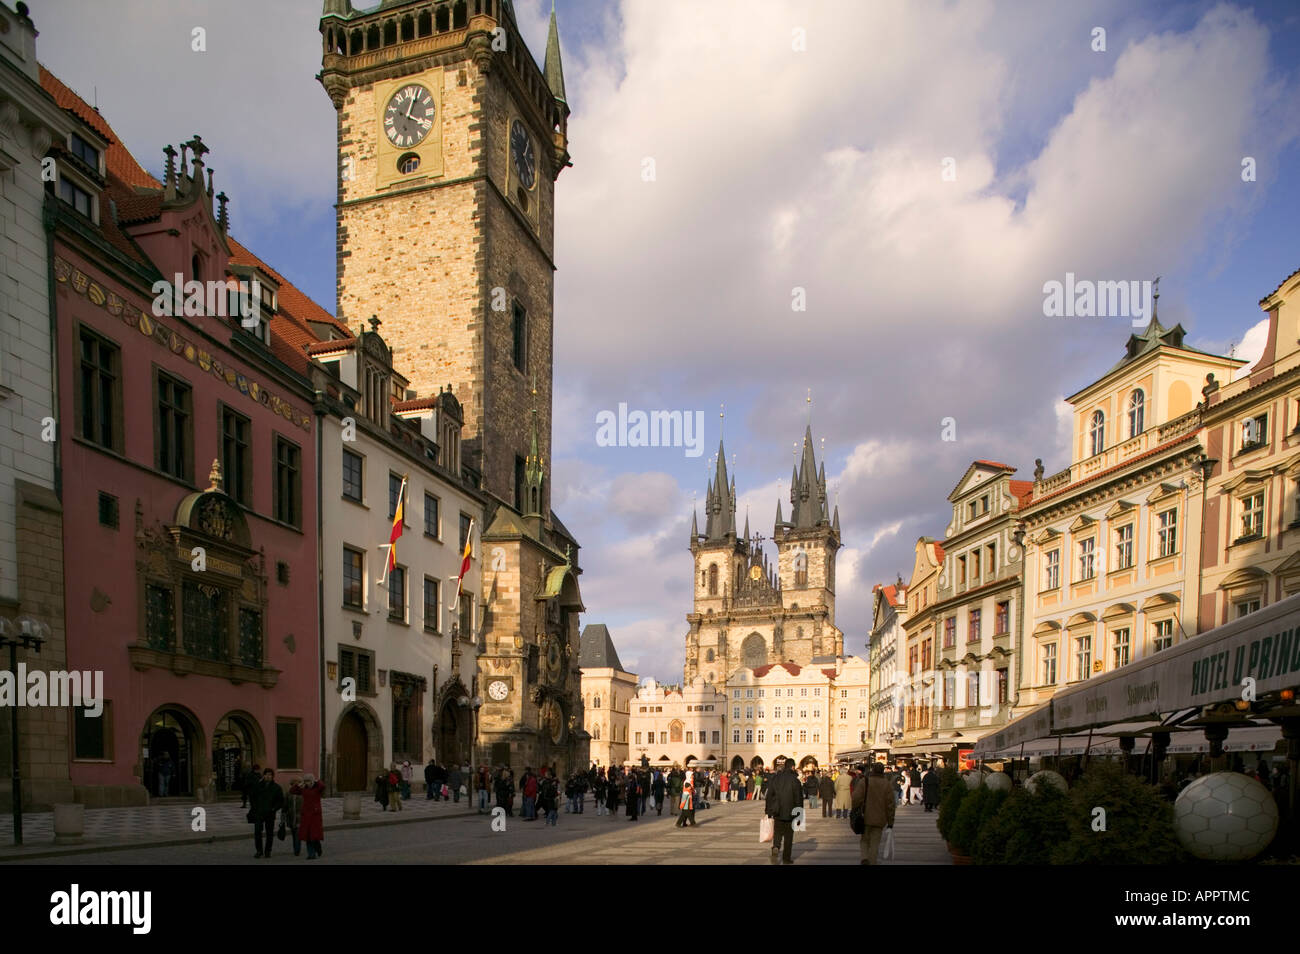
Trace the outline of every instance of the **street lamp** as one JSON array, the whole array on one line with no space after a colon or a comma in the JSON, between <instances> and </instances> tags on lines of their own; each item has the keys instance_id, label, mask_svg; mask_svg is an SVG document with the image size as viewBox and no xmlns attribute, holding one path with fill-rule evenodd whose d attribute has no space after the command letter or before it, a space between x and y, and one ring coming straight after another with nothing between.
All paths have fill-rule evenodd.
<instances>
[{"instance_id":1,"label":"street lamp","mask_svg":"<svg viewBox=\"0 0 1300 954\"><path fill-rule=\"evenodd\" d=\"M50 626L29 616L21 616L13 620L0 617L0 648L9 647L9 669L16 682L18 677L17 650L19 646L39 654L41 645L50 637ZM11 709L11 736L13 837L15 846L21 846L23 842L21 780L19 746L19 724L17 699ZM23 692L25 687L16 685L16 691Z\"/></svg>"}]
</instances>

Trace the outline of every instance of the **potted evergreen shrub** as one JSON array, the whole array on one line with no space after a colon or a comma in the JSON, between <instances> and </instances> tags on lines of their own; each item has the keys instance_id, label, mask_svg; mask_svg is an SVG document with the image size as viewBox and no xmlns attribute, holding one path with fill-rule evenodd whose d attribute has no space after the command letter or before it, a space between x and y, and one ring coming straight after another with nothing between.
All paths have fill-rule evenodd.
<instances>
[{"instance_id":1,"label":"potted evergreen shrub","mask_svg":"<svg viewBox=\"0 0 1300 954\"><path fill-rule=\"evenodd\" d=\"M977 836L973 849L973 860L978 864L1045 865L1050 863L1053 848L1068 837L1066 817L1071 805L1066 794L1051 786L1039 786L1037 791L1032 793L1020 786L1008 794Z\"/></svg>"},{"instance_id":2,"label":"potted evergreen shrub","mask_svg":"<svg viewBox=\"0 0 1300 954\"><path fill-rule=\"evenodd\" d=\"M1094 761L1069 794L1069 810L1066 815L1067 838L1055 846L1051 859L1054 864L1136 864L1169 865L1188 860L1175 832L1173 806L1162 797L1157 789L1110 761ZM1096 808L1104 809L1104 831L1099 828L1103 818Z\"/></svg>"},{"instance_id":3,"label":"potted evergreen shrub","mask_svg":"<svg viewBox=\"0 0 1300 954\"><path fill-rule=\"evenodd\" d=\"M942 797L937 822L939 831L946 843L951 841L951 829L962 802L970 791L964 784L958 784L954 781ZM956 779L956 773L952 772L954 779Z\"/></svg>"},{"instance_id":4,"label":"potted evergreen shrub","mask_svg":"<svg viewBox=\"0 0 1300 954\"><path fill-rule=\"evenodd\" d=\"M982 786L972 790L961 802L951 827L949 836L950 850L955 864L970 864L970 853L979 833L980 821L986 804L993 792Z\"/></svg>"}]
</instances>

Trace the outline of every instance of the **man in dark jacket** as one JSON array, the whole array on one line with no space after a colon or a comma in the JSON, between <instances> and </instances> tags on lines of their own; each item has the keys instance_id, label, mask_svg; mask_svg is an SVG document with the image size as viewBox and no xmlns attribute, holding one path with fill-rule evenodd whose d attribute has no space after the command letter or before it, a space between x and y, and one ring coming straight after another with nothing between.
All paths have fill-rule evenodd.
<instances>
[{"instance_id":1,"label":"man in dark jacket","mask_svg":"<svg viewBox=\"0 0 1300 954\"><path fill-rule=\"evenodd\" d=\"M940 788L940 776L932 764L922 778L922 788L925 811L930 812L938 806L940 800L939 796Z\"/></svg>"},{"instance_id":2,"label":"man in dark jacket","mask_svg":"<svg viewBox=\"0 0 1300 954\"><path fill-rule=\"evenodd\" d=\"M464 773L459 766L454 763L446 770L445 780L454 803L458 803L459 801L461 787L464 783Z\"/></svg>"},{"instance_id":3,"label":"man in dark jacket","mask_svg":"<svg viewBox=\"0 0 1300 954\"><path fill-rule=\"evenodd\" d=\"M765 811L768 816L773 818L775 834L771 851L771 863L777 864L779 851L781 863L792 864L793 821L795 808L802 810L803 802L802 786L794 770L794 761L787 759L779 772L775 773L766 791Z\"/></svg>"},{"instance_id":4,"label":"man in dark jacket","mask_svg":"<svg viewBox=\"0 0 1300 954\"><path fill-rule=\"evenodd\" d=\"M833 805L835 798L835 785L828 772L820 776L820 780L818 784L819 794L822 801L822 817L832 817Z\"/></svg>"},{"instance_id":5,"label":"man in dark jacket","mask_svg":"<svg viewBox=\"0 0 1300 954\"><path fill-rule=\"evenodd\" d=\"M426 786L426 800L431 800L435 798L435 783L437 768L436 758L431 758L424 768L423 774Z\"/></svg>"},{"instance_id":6,"label":"man in dark jacket","mask_svg":"<svg viewBox=\"0 0 1300 954\"><path fill-rule=\"evenodd\" d=\"M274 839L274 825L276 814L284 805L284 792L274 778L274 771L268 767L264 772L262 778L249 794L250 806L247 819L255 826L255 858L270 858Z\"/></svg>"}]
</instances>

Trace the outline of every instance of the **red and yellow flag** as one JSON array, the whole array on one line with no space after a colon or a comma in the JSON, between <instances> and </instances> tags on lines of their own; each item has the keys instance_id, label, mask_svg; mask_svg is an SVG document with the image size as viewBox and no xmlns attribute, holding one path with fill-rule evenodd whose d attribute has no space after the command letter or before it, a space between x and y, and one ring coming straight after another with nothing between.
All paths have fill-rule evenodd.
<instances>
[{"instance_id":1,"label":"red and yellow flag","mask_svg":"<svg viewBox=\"0 0 1300 954\"><path fill-rule=\"evenodd\" d=\"M396 505L394 518L389 538L388 551L387 572L391 572L396 566L396 558L395 547L397 541L403 534L405 488L407 480L404 475L399 493L399 497Z\"/></svg>"},{"instance_id":2,"label":"red and yellow flag","mask_svg":"<svg viewBox=\"0 0 1300 954\"><path fill-rule=\"evenodd\" d=\"M472 537L474 522L473 517L467 531L465 547L463 552L456 595L453 605L453 609L458 607L460 595L463 590L463 581L470 568L473 541Z\"/></svg>"}]
</instances>

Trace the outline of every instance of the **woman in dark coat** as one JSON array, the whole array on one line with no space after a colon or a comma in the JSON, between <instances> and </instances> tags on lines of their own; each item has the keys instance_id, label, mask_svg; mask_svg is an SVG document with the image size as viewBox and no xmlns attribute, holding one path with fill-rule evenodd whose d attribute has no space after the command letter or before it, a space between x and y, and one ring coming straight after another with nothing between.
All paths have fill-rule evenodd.
<instances>
[{"instance_id":1,"label":"woman in dark coat","mask_svg":"<svg viewBox=\"0 0 1300 954\"><path fill-rule=\"evenodd\" d=\"M628 774L626 793L626 813L630 822L636 820L640 797L641 784L638 775L634 772Z\"/></svg>"},{"instance_id":2,"label":"woman in dark coat","mask_svg":"<svg viewBox=\"0 0 1300 954\"><path fill-rule=\"evenodd\" d=\"M922 791L925 811L929 812L938 807L939 803L940 781L939 774L932 766L924 775L922 779Z\"/></svg>"},{"instance_id":3,"label":"woman in dark coat","mask_svg":"<svg viewBox=\"0 0 1300 954\"><path fill-rule=\"evenodd\" d=\"M612 817L616 816L619 799L619 783L612 770L607 784L606 805L608 814Z\"/></svg>"},{"instance_id":4,"label":"woman in dark coat","mask_svg":"<svg viewBox=\"0 0 1300 954\"><path fill-rule=\"evenodd\" d=\"M382 810L386 811L388 803L388 782L387 773L382 773L375 778L375 791L374 800L380 803Z\"/></svg>"},{"instance_id":5,"label":"woman in dark coat","mask_svg":"<svg viewBox=\"0 0 1300 954\"><path fill-rule=\"evenodd\" d=\"M301 784L296 786L302 797L302 803L299 811L298 830L298 838L307 844L307 860L313 860L323 853L321 843L323 839L323 814L321 800L325 786L309 773L305 775Z\"/></svg>"}]
</instances>

